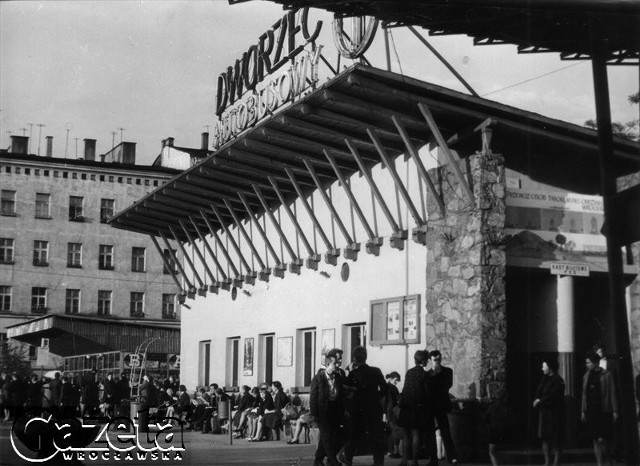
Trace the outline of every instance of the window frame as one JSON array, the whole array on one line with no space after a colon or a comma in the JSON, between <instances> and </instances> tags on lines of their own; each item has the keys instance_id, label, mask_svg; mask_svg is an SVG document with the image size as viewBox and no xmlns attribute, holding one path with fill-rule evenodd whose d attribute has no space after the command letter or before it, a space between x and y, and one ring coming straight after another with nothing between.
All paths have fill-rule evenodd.
<instances>
[{"instance_id":1,"label":"window frame","mask_svg":"<svg viewBox=\"0 0 640 466\"><path fill-rule=\"evenodd\" d=\"M78 222L84 222L84 196L69 196L69 221ZM76 205L77 201L74 204L74 200L79 200L79 205Z\"/></svg>"},{"instance_id":2,"label":"window frame","mask_svg":"<svg viewBox=\"0 0 640 466\"><path fill-rule=\"evenodd\" d=\"M410 295L374 300L370 301L369 308L369 345L374 346L416 344L420 344L421 332L420 310L421 308L421 294ZM415 300L415 338L406 338L405 332L406 328L405 326L407 317L405 314L406 304ZM388 326L389 318L389 304L398 302L398 329L399 333L397 339L389 339L389 330ZM378 332L380 324L384 325L384 332L385 338L381 339L377 339ZM375 310L375 305L383 305L384 317Z\"/></svg>"},{"instance_id":3,"label":"window frame","mask_svg":"<svg viewBox=\"0 0 640 466\"><path fill-rule=\"evenodd\" d=\"M12 300L12 295L13 287L10 285L0 285L0 312L11 312Z\"/></svg>"},{"instance_id":4,"label":"window frame","mask_svg":"<svg viewBox=\"0 0 640 466\"><path fill-rule=\"evenodd\" d=\"M112 310L112 306L113 294L112 290L98 290L98 296L97 315L106 316L111 315ZM108 297L104 297L103 295L100 295L104 293L108 293ZM106 309L105 308L105 303L107 304Z\"/></svg>"},{"instance_id":5,"label":"window frame","mask_svg":"<svg viewBox=\"0 0 640 466\"><path fill-rule=\"evenodd\" d=\"M175 261L173 256L177 254L177 250L170 250L165 248L163 251L163 255L165 259L169 264L173 266L173 268L171 271L168 267L163 259L163 274L168 275L175 275L177 272L176 259Z\"/></svg>"},{"instance_id":6,"label":"window frame","mask_svg":"<svg viewBox=\"0 0 640 466\"><path fill-rule=\"evenodd\" d=\"M141 292L132 291L130 294L130 317L138 317L136 318L144 317L145 313L144 314L144 309L145 293ZM134 296L136 298L140 298L139 300L137 299L134 300Z\"/></svg>"},{"instance_id":7,"label":"window frame","mask_svg":"<svg viewBox=\"0 0 640 466\"><path fill-rule=\"evenodd\" d=\"M0 238L0 264L15 264L15 238ZM10 244L5 244L4 241L11 242Z\"/></svg>"},{"instance_id":8,"label":"window frame","mask_svg":"<svg viewBox=\"0 0 640 466\"><path fill-rule=\"evenodd\" d=\"M33 251L33 265L40 267L45 267L49 266L49 241L43 240L34 240ZM44 244L44 247L41 245Z\"/></svg>"},{"instance_id":9,"label":"window frame","mask_svg":"<svg viewBox=\"0 0 640 466\"><path fill-rule=\"evenodd\" d=\"M162 293L162 319L176 319L177 310L176 307L176 294L170 293ZM170 312L166 309L170 306Z\"/></svg>"},{"instance_id":10,"label":"window frame","mask_svg":"<svg viewBox=\"0 0 640 466\"><path fill-rule=\"evenodd\" d=\"M3 189L0 192L0 215L5 216L10 216L14 217L17 216L16 211L17 195L17 191L13 190Z\"/></svg>"},{"instance_id":11,"label":"window frame","mask_svg":"<svg viewBox=\"0 0 640 466\"><path fill-rule=\"evenodd\" d=\"M82 243L68 243L67 262L67 268L82 268ZM71 249L74 246L79 246L79 250L76 251Z\"/></svg>"},{"instance_id":12,"label":"window frame","mask_svg":"<svg viewBox=\"0 0 640 466\"><path fill-rule=\"evenodd\" d=\"M98 265L98 270L115 270L114 253L114 245L103 244L99 244ZM103 250L103 248L111 248L108 252ZM106 258L109 258L109 264L106 263Z\"/></svg>"},{"instance_id":13,"label":"window frame","mask_svg":"<svg viewBox=\"0 0 640 466\"><path fill-rule=\"evenodd\" d=\"M32 287L31 294L31 313L46 313L47 311L48 291L46 287ZM43 290L43 294L36 294L36 290Z\"/></svg>"},{"instance_id":14,"label":"window frame","mask_svg":"<svg viewBox=\"0 0 640 466\"><path fill-rule=\"evenodd\" d=\"M115 199L101 198L100 205L100 223L106 223L114 215L115 209ZM110 202L110 206L106 205Z\"/></svg>"},{"instance_id":15,"label":"window frame","mask_svg":"<svg viewBox=\"0 0 640 466\"><path fill-rule=\"evenodd\" d=\"M131 252L131 271L139 273L146 273L146 247L132 247ZM136 252L140 253L141 250L141 254L136 254Z\"/></svg>"},{"instance_id":16,"label":"window frame","mask_svg":"<svg viewBox=\"0 0 640 466\"><path fill-rule=\"evenodd\" d=\"M81 289L66 289L65 296L65 314L70 315L79 314L80 310L81 296Z\"/></svg>"},{"instance_id":17,"label":"window frame","mask_svg":"<svg viewBox=\"0 0 640 466\"><path fill-rule=\"evenodd\" d=\"M51 193L36 193L35 204L35 219L51 219ZM46 201L39 200L39 196L46 196ZM45 208L41 208L44 204Z\"/></svg>"}]
</instances>

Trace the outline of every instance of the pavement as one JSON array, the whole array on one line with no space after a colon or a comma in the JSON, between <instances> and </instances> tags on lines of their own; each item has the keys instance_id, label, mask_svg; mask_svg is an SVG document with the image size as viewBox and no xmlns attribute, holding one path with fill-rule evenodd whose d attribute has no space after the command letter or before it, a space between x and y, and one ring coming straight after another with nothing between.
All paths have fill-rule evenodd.
<instances>
[{"instance_id":1,"label":"pavement","mask_svg":"<svg viewBox=\"0 0 640 466\"><path fill-rule=\"evenodd\" d=\"M84 458L79 460L76 453L71 460L62 458L49 461L43 464L67 465L82 464L111 465L120 463L130 465L169 464L200 465L270 465L293 466L313 465L315 445L308 444L288 445L284 440L276 441L250 442L243 440L233 440L227 435L202 434L201 432L185 431L182 436L185 451L177 452L169 452L164 455L148 453L144 459L144 453L136 449L129 455L122 453L118 457L113 450L106 452L84 452ZM26 465L32 462L20 457L12 445L11 424L3 421L0 425L0 466ZM503 453L503 464L525 465L532 464L543 465L542 457L538 451L510 450ZM596 466L595 458L590 450L567 450L563 456L561 463L565 465ZM372 465L372 456L358 456L353 461L354 466ZM386 458L385 465L397 466L401 460ZM178 446L180 435L177 431L170 444ZM490 464L487 457L487 462L463 463L470 466ZM25 456L27 451L13 436L15 441ZM105 446L95 442L89 447L98 448ZM426 466L428 460L420 460L420 466ZM140 441L144 442L145 434L140 433ZM440 465L447 465L447 461L441 460ZM151 434L149 438L153 439L156 434Z\"/></svg>"}]
</instances>

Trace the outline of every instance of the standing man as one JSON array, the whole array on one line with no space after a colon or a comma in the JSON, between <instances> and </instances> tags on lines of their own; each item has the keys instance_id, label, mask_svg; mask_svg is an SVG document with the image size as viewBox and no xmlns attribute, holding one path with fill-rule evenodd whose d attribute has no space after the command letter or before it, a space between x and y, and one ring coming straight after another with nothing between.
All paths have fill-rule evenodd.
<instances>
[{"instance_id":1,"label":"standing man","mask_svg":"<svg viewBox=\"0 0 640 466\"><path fill-rule=\"evenodd\" d=\"M326 455L328 459L327 466L339 466L336 456L340 448L340 435L344 419L344 401L345 397L344 386L344 374L338 364L338 354L342 355L342 350L334 349L328 352L325 358L325 369L320 369L311 382L310 397L310 413L312 417L319 424L320 438L315 455L314 466L324 465L323 459Z\"/></svg>"},{"instance_id":2,"label":"standing man","mask_svg":"<svg viewBox=\"0 0 640 466\"><path fill-rule=\"evenodd\" d=\"M82 399L81 404L83 405L81 416L84 417L88 415L91 416L95 414L95 412L99 405L99 389L97 379L97 369L95 367L82 378Z\"/></svg>"},{"instance_id":3,"label":"standing man","mask_svg":"<svg viewBox=\"0 0 640 466\"><path fill-rule=\"evenodd\" d=\"M114 408L116 396L116 387L115 382L113 379L113 375L110 371L107 375L107 378L104 383L103 398L105 416L112 417L114 413Z\"/></svg>"},{"instance_id":4,"label":"standing man","mask_svg":"<svg viewBox=\"0 0 640 466\"><path fill-rule=\"evenodd\" d=\"M56 372L54 375L54 379L49 382L50 396L50 408L55 414L59 414L59 408L61 400L61 389L62 383L60 378L61 376L60 372Z\"/></svg>"},{"instance_id":5,"label":"standing man","mask_svg":"<svg viewBox=\"0 0 640 466\"><path fill-rule=\"evenodd\" d=\"M452 464L458 464L457 456L451 436L448 418L448 413L451 409L451 405L449 391L452 386L453 380L453 373L452 369L442 365L442 356L439 350L435 350L430 352L430 357L432 368L427 373L427 378L430 391L430 400L432 407L433 416L437 423L440 431L448 461Z\"/></svg>"},{"instance_id":6,"label":"standing man","mask_svg":"<svg viewBox=\"0 0 640 466\"><path fill-rule=\"evenodd\" d=\"M367 352L363 346L356 346L352 352L353 365L346 382L354 391L353 400L349 414L347 440L343 451L339 456L340 462L350 466L359 441L368 431L369 441L372 445L374 466L382 466L384 462L384 456L386 448L384 430L382 400L386 397L388 390L386 381L380 369L366 364Z\"/></svg>"}]
</instances>

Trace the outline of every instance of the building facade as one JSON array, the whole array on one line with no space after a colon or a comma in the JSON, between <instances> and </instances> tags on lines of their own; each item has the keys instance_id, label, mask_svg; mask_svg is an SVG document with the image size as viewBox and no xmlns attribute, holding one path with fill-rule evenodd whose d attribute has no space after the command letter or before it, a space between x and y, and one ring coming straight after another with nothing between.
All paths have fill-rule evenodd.
<instances>
[{"instance_id":1,"label":"building facade","mask_svg":"<svg viewBox=\"0 0 640 466\"><path fill-rule=\"evenodd\" d=\"M165 168L135 165L135 144L123 142L96 160L94 140L85 140L84 159L73 160L51 156L52 139L47 139L47 156L40 157L27 154L28 137L13 136L11 149L0 152L0 183L2 199L0 227L0 335L6 340L7 328L44 316L63 315L142 323L161 322L178 328L180 319L180 308L177 296L177 285L151 240L145 235L114 230L106 223L115 212L132 204L152 190L163 185L179 171ZM30 339L30 353L37 368L57 368L61 366L61 357L76 353L60 338ZM92 352L90 347L84 347L83 351Z\"/></svg>"},{"instance_id":2,"label":"building facade","mask_svg":"<svg viewBox=\"0 0 640 466\"><path fill-rule=\"evenodd\" d=\"M327 349L340 346L348 354L357 345L367 346L370 363L386 372L404 372L413 365L413 353L419 349L439 349L454 372L452 395L461 400L486 400L506 386L520 421L519 431L528 438L536 436L531 404L544 356L558 357L572 407L579 397L584 353L600 341L616 354L613 315L608 299L608 275L595 132L587 129L380 70L356 65L221 146L212 156L188 169L161 192L156 191L111 220L116 228L141 228L158 237L181 228L180 241L189 252L181 274L191 292L199 291L182 320L182 355L197 364L182 365L181 379L190 387L216 382L231 388L277 379L294 391L305 392ZM622 247L630 322L637 318L638 248ZM616 140L616 174L622 180L640 173L636 142ZM162 216L163 206L191 202L178 219L168 220ZM629 328L636 358L639 338L637 322Z\"/></svg>"}]
</instances>

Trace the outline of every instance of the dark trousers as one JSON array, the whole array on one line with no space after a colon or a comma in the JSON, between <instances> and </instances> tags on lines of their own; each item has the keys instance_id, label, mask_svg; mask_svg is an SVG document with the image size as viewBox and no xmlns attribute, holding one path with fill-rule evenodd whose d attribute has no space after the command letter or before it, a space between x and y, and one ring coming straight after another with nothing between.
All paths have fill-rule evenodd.
<instances>
[{"instance_id":1,"label":"dark trousers","mask_svg":"<svg viewBox=\"0 0 640 466\"><path fill-rule=\"evenodd\" d=\"M341 406L336 402L329 402L326 415L322 420L318 420L319 432L319 440L317 449L315 455L315 462L320 463L326 455L328 466L335 466L339 465L336 456L341 446L341 423L342 417Z\"/></svg>"},{"instance_id":2,"label":"dark trousers","mask_svg":"<svg viewBox=\"0 0 640 466\"><path fill-rule=\"evenodd\" d=\"M369 447L367 451L372 450L374 465L382 465L384 462L384 457L386 446L386 441L384 431L384 424L382 420L382 415L376 416L368 416L360 414L351 417L348 426L348 433L346 442L344 448L345 457L350 464L359 446L364 447Z\"/></svg>"},{"instance_id":3,"label":"dark trousers","mask_svg":"<svg viewBox=\"0 0 640 466\"><path fill-rule=\"evenodd\" d=\"M457 459L457 455L455 449L451 436L449 423L448 418L448 413L443 411L439 411L434 413L434 417L437 423L443 443L447 459L450 463L453 459Z\"/></svg>"}]
</instances>

